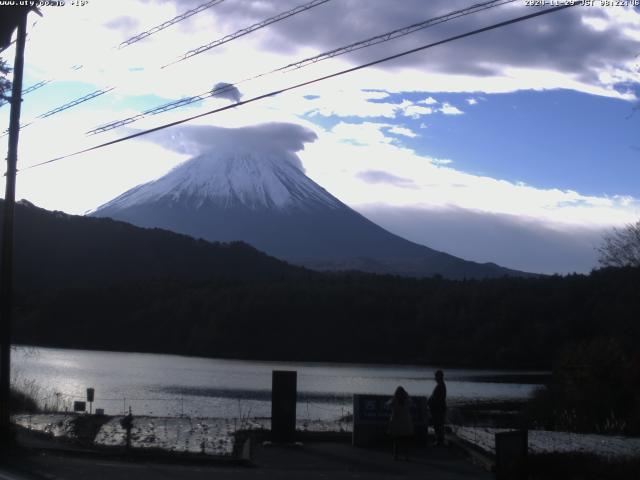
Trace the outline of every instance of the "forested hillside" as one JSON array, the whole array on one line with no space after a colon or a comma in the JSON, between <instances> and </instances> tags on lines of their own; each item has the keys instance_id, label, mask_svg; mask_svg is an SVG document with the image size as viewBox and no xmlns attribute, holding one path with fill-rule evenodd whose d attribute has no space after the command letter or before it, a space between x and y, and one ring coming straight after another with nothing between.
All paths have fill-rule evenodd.
<instances>
[{"instance_id":1,"label":"forested hillside","mask_svg":"<svg viewBox=\"0 0 640 480\"><path fill-rule=\"evenodd\" d=\"M231 280L191 284L163 281L115 285L109 287L60 290L52 294L21 297L18 302L16 341L39 345L173 353L220 357L292 360L413 363L512 368L549 368L560 349L585 338L616 338L629 351L636 349L640 338L640 268L599 270L588 276L578 275L532 279L509 278L478 281L449 281L437 278L420 280L350 273L281 280Z\"/></svg>"},{"instance_id":2,"label":"forested hillside","mask_svg":"<svg viewBox=\"0 0 640 480\"><path fill-rule=\"evenodd\" d=\"M302 268L292 266L265 254L244 243L213 243L158 229L147 229L108 219L69 215L62 212L51 212L22 201L17 204L15 215L14 268L16 289L20 292L30 291L45 292L75 287L102 287L114 284L160 280L191 282L227 278L276 279L284 276L294 278L311 274ZM0 200L0 220L3 212L3 200Z\"/></svg>"}]
</instances>

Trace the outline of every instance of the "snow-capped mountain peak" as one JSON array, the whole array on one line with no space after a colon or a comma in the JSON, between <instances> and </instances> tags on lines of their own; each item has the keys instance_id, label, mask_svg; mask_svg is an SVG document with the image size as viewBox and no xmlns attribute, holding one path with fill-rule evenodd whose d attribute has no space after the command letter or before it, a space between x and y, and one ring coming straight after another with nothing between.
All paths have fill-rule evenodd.
<instances>
[{"instance_id":1,"label":"snow-capped mountain peak","mask_svg":"<svg viewBox=\"0 0 640 480\"><path fill-rule=\"evenodd\" d=\"M294 154L261 152L250 149L237 149L232 152L217 152L211 151L189 160L175 168L166 175L154 181L138 186L99 208L103 209L108 207L125 208L136 205L160 201L173 203L186 202L197 209L210 202L223 207L240 206L254 210L269 208L283 209L292 208L302 209L320 206L339 209L342 205L338 200L312 181L300 170L298 158Z\"/></svg>"},{"instance_id":2,"label":"snow-capped mountain peak","mask_svg":"<svg viewBox=\"0 0 640 480\"><path fill-rule=\"evenodd\" d=\"M295 263L319 269L351 269L416 276L439 274L452 278L479 278L501 276L512 272L490 264L482 265L460 259L405 240L381 228L342 203L305 175L298 158L290 149L259 148L247 142L229 142L228 146L215 151L207 151L175 168L163 177L132 189L94 211L92 216L109 217L147 228L162 228L211 241L244 241L271 255Z\"/></svg>"}]
</instances>

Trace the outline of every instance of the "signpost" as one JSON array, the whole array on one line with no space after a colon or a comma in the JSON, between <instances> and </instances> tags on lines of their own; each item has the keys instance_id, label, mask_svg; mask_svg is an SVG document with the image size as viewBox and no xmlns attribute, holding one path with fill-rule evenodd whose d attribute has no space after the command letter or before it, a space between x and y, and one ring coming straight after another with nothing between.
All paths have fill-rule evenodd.
<instances>
[{"instance_id":1,"label":"signpost","mask_svg":"<svg viewBox=\"0 0 640 480\"><path fill-rule=\"evenodd\" d=\"M390 403L391 396L373 395L353 395L353 402L354 413L353 418L353 428L352 445L357 446L366 446L387 441L390 439L387 431L391 414ZM426 442L428 425L427 406L427 397L411 397L412 404L410 408L415 432L415 439L422 442Z\"/></svg>"}]
</instances>

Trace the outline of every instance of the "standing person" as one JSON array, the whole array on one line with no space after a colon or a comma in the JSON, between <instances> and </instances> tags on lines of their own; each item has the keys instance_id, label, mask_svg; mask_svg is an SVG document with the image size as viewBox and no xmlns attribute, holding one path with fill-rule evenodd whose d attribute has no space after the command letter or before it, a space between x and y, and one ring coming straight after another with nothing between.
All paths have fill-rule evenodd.
<instances>
[{"instance_id":1,"label":"standing person","mask_svg":"<svg viewBox=\"0 0 640 480\"><path fill-rule=\"evenodd\" d=\"M406 461L409 461L409 442L410 438L414 433L414 427L410 412L411 401L410 397L406 391L402 386L398 386L392 399L388 402L391 407L391 414L388 431L393 440L393 452L394 460L398 460L399 449L404 451Z\"/></svg>"},{"instance_id":2,"label":"standing person","mask_svg":"<svg viewBox=\"0 0 640 480\"><path fill-rule=\"evenodd\" d=\"M436 385L428 402L436 438L436 445L444 445L444 425L447 406L446 405L446 386L444 380L444 373L439 369L435 374Z\"/></svg>"}]
</instances>

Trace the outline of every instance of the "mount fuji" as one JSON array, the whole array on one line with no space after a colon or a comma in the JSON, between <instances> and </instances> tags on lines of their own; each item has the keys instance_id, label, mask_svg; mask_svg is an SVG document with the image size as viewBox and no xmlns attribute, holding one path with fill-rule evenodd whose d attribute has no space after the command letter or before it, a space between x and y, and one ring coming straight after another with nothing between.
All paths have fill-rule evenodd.
<instances>
[{"instance_id":1,"label":"mount fuji","mask_svg":"<svg viewBox=\"0 0 640 480\"><path fill-rule=\"evenodd\" d=\"M135 187L96 209L90 215L125 221L141 227L157 227L211 241L244 241L271 255L289 262L319 270L355 270L411 276L430 276L438 274L451 279L500 277L506 275L522 276L528 274L504 268L492 263L482 264L464 260L406 240L383 229L344 204L304 174L300 161L294 152L259 148L249 143L202 153L178 166L161 178Z\"/></svg>"}]
</instances>

